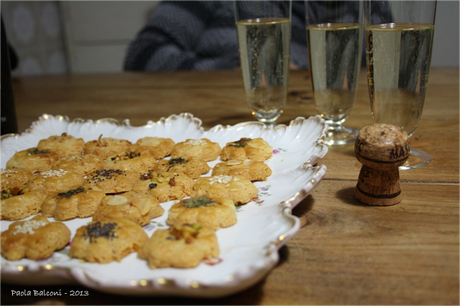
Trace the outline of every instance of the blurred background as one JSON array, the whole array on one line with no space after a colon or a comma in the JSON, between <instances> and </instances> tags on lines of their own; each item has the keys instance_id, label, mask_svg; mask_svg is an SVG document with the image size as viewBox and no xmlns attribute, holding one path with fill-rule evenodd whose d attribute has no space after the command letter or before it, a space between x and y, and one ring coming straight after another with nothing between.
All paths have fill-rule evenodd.
<instances>
[{"instance_id":1,"label":"blurred background","mask_svg":"<svg viewBox=\"0 0 460 306\"><path fill-rule=\"evenodd\" d=\"M122 72L127 46L146 23L160 1L6 1L1 0L1 12L9 41L18 55L19 63L16 69L12 72L12 76L51 74ZM439 0L437 9L436 26L433 52L432 67L459 67L459 1L455 0L448 1Z\"/></svg>"}]
</instances>

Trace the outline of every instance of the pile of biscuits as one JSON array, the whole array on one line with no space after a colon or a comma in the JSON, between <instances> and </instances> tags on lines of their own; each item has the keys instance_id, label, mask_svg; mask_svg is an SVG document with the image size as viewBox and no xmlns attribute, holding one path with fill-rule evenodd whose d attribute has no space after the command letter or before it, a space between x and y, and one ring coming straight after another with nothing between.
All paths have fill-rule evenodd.
<instances>
[{"instance_id":1,"label":"pile of biscuits","mask_svg":"<svg viewBox=\"0 0 460 306\"><path fill-rule=\"evenodd\" d=\"M65 133L40 140L36 147L17 152L6 162L6 168L1 170L1 219L15 221L1 235L1 255L9 260L28 258L34 260L44 259L70 244L69 256L96 263L119 261L130 253L137 252L139 258L146 260L151 268L173 267L178 268L196 267L202 260L212 260L219 257L219 249L216 234L217 229L237 224L236 206L248 203L257 195L258 191L253 182L267 179L273 172L264 161L272 157L272 147L262 138L244 138L228 143L223 148L206 138L192 139L176 143L172 139L157 137L144 137L133 143L127 140L101 136L97 139L88 142ZM166 212L160 204L171 200L175 201L167 213L168 229L157 229L149 238L143 227ZM71 230L64 224L67 220L92 217L92 221L78 229L71 240ZM207 163L217 161L213 169ZM31 219L18 221L34 215Z\"/></svg>"}]
</instances>

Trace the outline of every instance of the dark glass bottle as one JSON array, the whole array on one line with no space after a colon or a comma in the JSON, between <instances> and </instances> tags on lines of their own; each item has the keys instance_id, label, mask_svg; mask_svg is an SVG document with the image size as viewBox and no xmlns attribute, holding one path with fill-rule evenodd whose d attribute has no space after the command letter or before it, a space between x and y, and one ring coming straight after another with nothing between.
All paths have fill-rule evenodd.
<instances>
[{"instance_id":1,"label":"dark glass bottle","mask_svg":"<svg viewBox=\"0 0 460 306\"><path fill-rule=\"evenodd\" d=\"M1 19L1 87L1 98L0 102L1 106L1 134L16 133L18 132L17 121L15 109L14 98L12 89L10 65L8 48L5 29L4 28L3 19Z\"/></svg>"}]
</instances>

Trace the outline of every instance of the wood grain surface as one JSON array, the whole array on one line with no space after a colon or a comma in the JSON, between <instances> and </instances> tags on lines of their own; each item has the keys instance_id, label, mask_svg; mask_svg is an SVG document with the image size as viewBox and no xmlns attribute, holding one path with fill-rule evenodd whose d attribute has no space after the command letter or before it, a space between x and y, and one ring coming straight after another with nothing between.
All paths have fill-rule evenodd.
<instances>
[{"instance_id":1,"label":"wood grain surface","mask_svg":"<svg viewBox=\"0 0 460 306\"><path fill-rule=\"evenodd\" d=\"M353 195L361 165L355 157L353 144L330 147L327 155L317 163L327 165L327 173L319 185L292 211L302 222L301 230L279 251L281 261L262 281L242 292L220 299L189 299L174 297L148 298L112 295L90 290L89 297L12 297L12 290L89 290L78 285L42 286L23 286L2 283L2 304L65 304L69 305L92 304L130 305L141 304L183 304L216 305L220 304L303 305L309 304L396 305L404 304L459 305L459 68L432 68L424 111L420 125L410 140L412 147L424 150L432 155L434 161L425 168L400 171L402 203L387 207L374 207L361 204ZM13 84L19 128L22 133L42 114L66 115L70 118L98 119L109 117L122 121L129 118L132 125L142 125L176 113L189 112L201 119L206 129L218 124L228 125L254 120L245 104L240 71L211 71L203 72L137 73L26 77L15 79ZM278 122L287 124L297 117L316 116L308 70L291 71L288 104ZM346 125L359 129L372 124L366 81L366 71L361 71L357 101Z\"/></svg>"}]
</instances>

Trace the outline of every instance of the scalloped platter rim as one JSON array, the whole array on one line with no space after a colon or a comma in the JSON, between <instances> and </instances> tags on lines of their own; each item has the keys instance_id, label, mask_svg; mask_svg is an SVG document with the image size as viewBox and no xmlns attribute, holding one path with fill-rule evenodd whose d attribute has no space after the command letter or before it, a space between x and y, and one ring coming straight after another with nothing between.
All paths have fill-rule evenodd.
<instances>
[{"instance_id":1,"label":"scalloped platter rim","mask_svg":"<svg viewBox=\"0 0 460 306\"><path fill-rule=\"evenodd\" d=\"M326 165L314 166L315 162L326 155L328 149L324 142L328 124L319 116L293 119L289 125L279 125L272 129L259 122L245 122L230 126L217 125L206 131L202 128L202 121L188 112L155 121L148 121L145 126L133 127L127 119L122 122L109 118L94 120L75 119L71 121L66 116L43 114L25 133L2 135L1 167L5 168L7 160L17 151L36 146L39 140L53 135L68 134L86 141L97 139L101 134L105 137L123 138L133 141L146 136L168 137L177 142L189 139L206 138L219 143L222 147L228 142L245 137L261 137L274 147L274 156L266 162L274 171L267 181L254 183L260 192L255 199L237 209L237 225L217 230L217 235L221 251L219 263L204 262L192 269L178 269L168 268L151 270L145 261L138 259L135 253L129 255L120 262L101 264L86 263L68 256L68 246L47 259L38 261L24 259L12 262L1 257L1 272L2 282L30 285L77 283L96 290L114 294L148 296L164 296L171 295L189 297L213 298L226 296L248 288L262 279L275 266L279 259L278 250L300 229L300 220L292 214L292 209L316 187L326 173ZM161 203L165 211L164 216L153 219L144 228L149 236L158 228L167 227L165 219L172 202ZM64 221L74 235L77 228L89 222L91 218ZM5 231L11 222L1 220L1 231ZM212 168L216 161L209 164Z\"/></svg>"}]
</instances>

